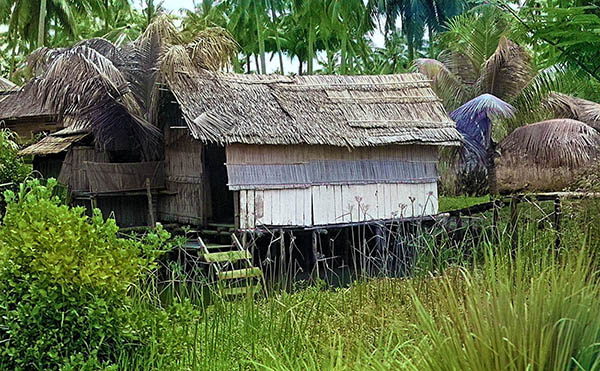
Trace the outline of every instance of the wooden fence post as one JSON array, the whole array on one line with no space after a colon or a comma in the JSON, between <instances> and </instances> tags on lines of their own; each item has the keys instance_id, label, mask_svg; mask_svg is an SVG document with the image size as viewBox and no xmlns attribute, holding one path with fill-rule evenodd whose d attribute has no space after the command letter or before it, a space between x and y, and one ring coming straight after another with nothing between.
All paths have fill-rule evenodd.
<instances>
[{"instance_id":1,"label":"wooden fence post","mask_svg":"<svg viewBox=\"0 0 600 371\"><path fill-rule=\"evenodd\" d=\"M512 197L510 205L511 205L510 227L511 239L511 247L514 256L518 247L518 224L519 214L518 205L519 201L520 201L518 197Z\"/></svg>"},{"instance_id":2,"label":"wooden fence post","mask_svg":"<svg viewBox=\"0 0 600 371\"><path fill-rule=\"evenodd\" d=\"M499 232L498 228L499 214L499 210L498 200L494 199L492 204L493 210L493 215L492 236L492 241L494 242L498 242L499 240Z\"/></svg>"}]
</instances>

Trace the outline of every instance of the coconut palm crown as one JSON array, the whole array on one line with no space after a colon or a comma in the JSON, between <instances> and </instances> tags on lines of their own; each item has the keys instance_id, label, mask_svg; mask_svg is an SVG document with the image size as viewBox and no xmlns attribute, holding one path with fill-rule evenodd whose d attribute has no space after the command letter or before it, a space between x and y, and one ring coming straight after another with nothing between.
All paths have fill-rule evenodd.
<instances>
[{"instance_id":1,"label":"coconut palm crown","mask_svg":"<svg viewBox=\"0 0 600 371\"><path fill-rule=\"evenodd\" d=\"M218 28L208 28L200 32L191 40L184 40L168 16L160 14L135 41L119 47L104 39L98 38L83 41L69 48L53 49L39 48L28 59L28 65L35 77L28 82L18 94L26 101L30 101L46 110L54 113L60 118L67 118L71 129L92 132L98 147L117 149L121 146L127 148L136 147L147 161L160 156L159 145L161 138L158 122L159 85L164 82L165 75L181 72L186 73L185 68L218 70L228 65L237 47L231 36L225 30ZM174 49L183 51L189 63L182 65L176 60L167 57Z\"/></svg>"}]
</instances>

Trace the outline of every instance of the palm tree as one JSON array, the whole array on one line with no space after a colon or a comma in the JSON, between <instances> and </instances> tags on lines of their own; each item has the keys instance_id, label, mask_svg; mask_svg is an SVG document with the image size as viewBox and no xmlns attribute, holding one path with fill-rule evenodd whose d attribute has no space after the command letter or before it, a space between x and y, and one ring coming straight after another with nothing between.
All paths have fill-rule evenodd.
<instances>
[{"instance_id":1,"label":"palm tree","mask_svg":"<svg viewBox=\"0 0 600 371\"><path fill-rule=\"evenodd\" d=\"M422 45L426 28L429 32L430 56L433 56L433 32L440 32L447 21L453 17L462 13L470 7L470 2L467 0L369 0L370 6L374 8L378 13L385 16L385 32L388 36L396 27L396 21L400 17L402 30L407 40L409 58L412 62Z\"/></svg>"},{"instance_id":2,"label":"palm tree","mask_svg":"<svg viewBox=\"0 0 600 371\"><path fill-rule=\"evenodd\" d=\"M532 57L526 49L506 37L510 29L510 24L502 13L493 6L484 6L473 12L458 16L449 22L449 30L442 37L447 46L437 59L416 59L415 64L419 71L433 80L433 88L443 101L446 108L451 111L468 101L482 94L488 93L510 103L515 100L534 79L536 73Z\"/></svg>"},{"instance_id":3,"label":"palm tree","mask_svg":"<svg viewBox=\"0 0 600 371\"><path fill-rule=\"evenodd\" d=\"M42 48L35 51L28 59L32 69L38 72L37 78L30 81L19 94L35 93L34 98L38 104L71 119L75 127L92 131L97 145L102 146L113 141L120 141L132 135L137 142L131 145L140 149L147 161L160 156L157 143L160 139L159 123L157 118L159 86L182 69L187 69L191 72L201 69L219 70L231 61L236 45L232 38L224 29L210 28L200 32L190 43L185 43L179 31L168 16L159 14L136 40L123 47L119 47L104 39L98 38L83 41L69 48L59 49ZM69 85L69 89L59 88Z\"/></svg>"},{"instance_id":4,"label":"palm tree","mask_svg":"<svg viewBox=\"0 0 600 371\"><path fill-rule=\"evenodd\" d=\"M23 39L28 42L30 50L45 45L50 34L50 25L54 31L66 33L74 38L78 33L77 20L77 16L91 14L102 7L103 0L87 0L75 1L53 0L30 0L26 1L14 0L4 0L0 2L0 21L7 22L11 39Z\"/></svg>"},{"instance_id":5,"label":"palm tree","mask_svg":"<svg viewBox=\"0 0 600 371\"><path fill-rule=\"evenodd\" d=\"M364 40L364 35L373 30L374 26L373 19L369 13L369 9L362 0L331 0L328 6L327 11L330 21L330 26L336 36L340 41L340 50L341 74L349 73L347 68L350 43L353 40L359 42Z\"/></svg>"}]
</instances>

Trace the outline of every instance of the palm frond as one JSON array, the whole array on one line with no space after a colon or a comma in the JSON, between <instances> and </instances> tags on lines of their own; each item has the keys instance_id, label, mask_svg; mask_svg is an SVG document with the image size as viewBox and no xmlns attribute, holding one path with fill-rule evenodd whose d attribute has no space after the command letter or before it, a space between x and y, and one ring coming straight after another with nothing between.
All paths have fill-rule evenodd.
<instances>
[{"instance_id":1,"label":"palm frond","mask_svg":"<svg viewBox=\"0 0 600 371\"><path fill-rule=\"evenodd\" d=\"M469 101L454 111L450 114L451 118L456 121L467 121L483 115L490 118L509 118L513 116L515 112L515 108L506 102L491 94L483 94Z\"/></svg>"},{"instance_id":2,"label":"palm frond","mask_svg":"<svg viewBox=\"0 0 600 371\"><path fill-rule=\"evenodd\" d=\"M432 88L435 92L442 100L446 109L452 109L456 107L466 100L470 96L470 92L467 86L464 85L458 76L452 73L442 62L432 59L421 58L414 61L414 64L418 71L432 80Z\"/></svg>"},{"instance_id":3,"label":"palm frond","mask_svg":"<svg viewBox=\"0 0 600 371\"><path fill-rule=\"evenodd\" d=\"M238 45L231 34L226 29L219 27L213 27L202 30L188 46L192 61L196 65L202 68L214 71L222 69L229 66L238 49Z\"/></svg>"},{"instance_id":4,"label":"palm frond","mask_svg":"<svg viewBox=\"0 0 600 371\"><path fill-rule=\"evenodd\" d=\"M139 46L151 44L158 44L162 45L167 44L181 44L184 42L177 28L173 23L172 19L167 14L161 14L156 17L153 20L139 37L133 42Z\"/></svg>"},{"instance_id":5,"label":"palm frond","mask_svg":"<svg viewBox=\"0 0 600 371\"><path fill-rule=\"evenodd\" d=\"M524 87L528 85L535 75L530 54L524 48L504 37L502 37L495 52L485 63L482 69L482 73L477 85L478 92L482 94L487 93L492 94L501 99L506 100L511 100L520 94Z\"/></svg>"},{"instance_id":6,"label":"palm frond","mask_svg":"<svg viewBox=\"0 0 600 371\"><path fill-rule=\"evenodd\" d=\"M577 120L585 123L595 129L600 131L600 104L595 102L572 96L560 93L551 92L543 102L543 106L554 113L558 117Z\"/></svg>"},{"instance_id":7,"label":"palm frond","mask_svg":"<svg viewBox=\"0 0 600 371\"><path fill-rule=\"evenodd\" d=\"M190 74L196 70L193 62L185 46L179 45L175 45L170 47L161 59L160 72L161 77L170 80L175 79L178 73Z\"/></svg>"},{"instance_id":8,"label":"palm frond","mask_svg":"<svg viewBox=\"0 0 600 371\"><path fill-rule=\"evenodd\" d=\"M438 60L444 64L453 74L457 75L464 84L468 86L474 85L480 76L480 66L475 67L464 53L447 50L440 53Z\"/></svg>"},{"instance_id":9,"label":"palm frond","mask_svg":"<svg viewBox=\"0 0 600 371\"><path fill-rule=\"evenodd\" d=\"M105 149L110 148L115 149L133 143L149 158L156 158L158 154L157 145L160 141L161 135L159 130L143 119L143 111L130 92L128 82L119 69L107 58L95 50L86 46L78 46L64 52L58 56L43 75L30 83L37 103L62 117L67 116L71 118L73 129L80 129L93 132L97 146Z\"/></svg>"}]
</instances>

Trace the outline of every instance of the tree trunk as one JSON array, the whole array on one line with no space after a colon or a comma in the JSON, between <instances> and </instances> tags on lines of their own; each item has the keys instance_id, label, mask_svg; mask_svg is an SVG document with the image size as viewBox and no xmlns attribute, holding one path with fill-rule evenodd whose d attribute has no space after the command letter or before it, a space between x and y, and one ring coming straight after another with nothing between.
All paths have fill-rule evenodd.
<instances>
[{"instance_id":1,"label":"tree trunk","mask_svg":"<svg viewBox=\"0 0 600 371\"><path fill-rule=\"evenodd\" d=\"M276 45L277 49L278 56L280 69L280 73L283 75L285 74L284 69L283 59L281 45L281 41L279 35L278 29L276 29L275 36ZM275 10L272 2L272 0L270 4L271 10L271 18L273 25L277 28L275 25L276 23L276 19Z\"/></svg>"},{"instance_id":2,"label":"tree trunk","mask_svg":"<svg viewBox=\"0 0 600 371\"><path fill-rule=\"evenodd\" d=\"M251 71L250 67L250 63L251 59L250 58L250 54L247 54L246 57L246 66L247 74L250 74Z\"/></svg>"},{"instance_id":3,"label":"tree trunk","mask_svg":"<svg viewBox=\"0 0 600 371\"><path fill-rule=\"evenodd\" d=\"M264 36L262 24L261 20L260 20L258 8L259 0L255 0L254 3L255 18L256 22L258 43L260 58L261 67L260 70L261 72L258 71L258 64L257 67L257 72L260 73L266 74L266 68L265 47Z\"/></svg>"},{"instance_id":4,"label":"tree trunk","mask_svg":"<svg viewBox=\"0 0 600 371\"><path fill-rule=\"evenodd\" d=\"M259 59L257 54L254 54L254 58L256 67L256 72L257 74L261 74L260 66L259 63Z\"/></svg>"},{"instance_id":5,"label":"tree trunk","mask_svg":"<svg viewBox=\"0 0 600 371\"><path fill-rule=\"evenodd\" d=\"M303 69L303 62L301 58L299 56L298 58L299 62L298 75L302 75Z\"/></svg>"},{"instance_id":6,"label":"tree trunk","mask_svg":"<svg viewBox=\"0 0 600 371\"><path fill-rule=\"evenodd\" d=\"M307 74L312 76L313 72L314 49L314 40L315 36L313 27L310 24L308 39L308 46L307 67Z\"/></svg>"},{"instance_id":7,"label":"tree trunk","mask_svg":"<svg viewBox=\"0 0 600 371\"><path fill-rule=\"evenodd\" d=\"M341 46L341 72L342 74L346 74L347 68L347 39L346 35L342 35Z\"/></svg>"},{"instance_id":8,"label":"tree trunk","mask_svg":"<svg viewBox=\"0 0 600 371\"><path fill-rule=\"evenodd\" d=\"M44 45L45 36L45 32L46 12L47 0L41 0L40 3L40 9L38 23L38 40L37 44L38 48L43 47Z\"/></svg>"},{"instance_id":9,"label":"tree trunk","mask_svg":"<svg viewBox=\"0 0 600 371\"><path fill-rule=\"evenodd\" d=\"M428 26L428 30L429 46L429 58L434 59L435 57L435 53L433 41L433 30L431 26Z\"/></svg>"}]
</instances>

